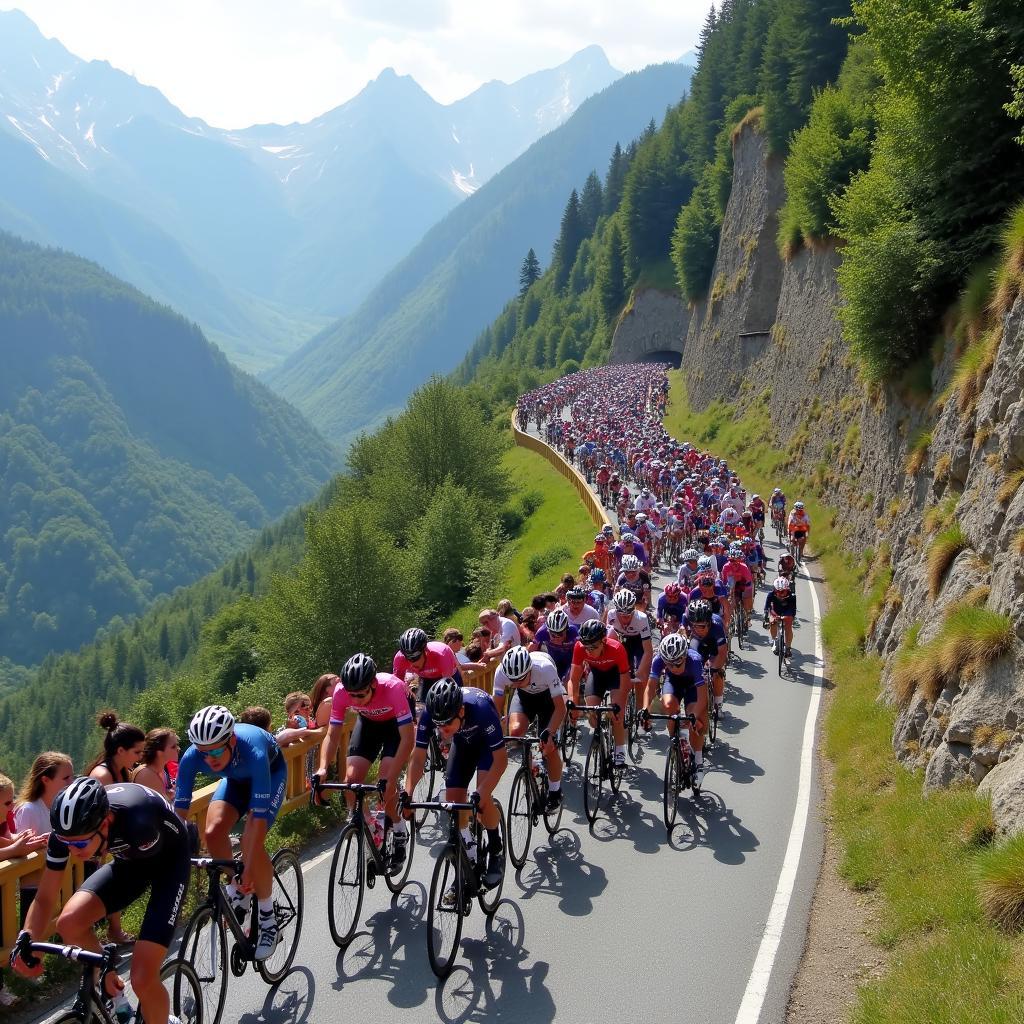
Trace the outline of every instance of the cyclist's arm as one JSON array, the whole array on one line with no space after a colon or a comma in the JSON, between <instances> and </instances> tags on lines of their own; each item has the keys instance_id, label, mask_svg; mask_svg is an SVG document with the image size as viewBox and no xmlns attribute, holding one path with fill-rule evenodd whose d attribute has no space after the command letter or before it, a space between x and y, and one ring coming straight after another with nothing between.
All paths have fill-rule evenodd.
<instances>
[{"instance_id":1,"label":"cyclist's arm","mask_svg":"<svg viewBox=\"0 0 1024 1024\"><path fill-rule=\"evenodd\" d=\"M200 755L196 747L189 747L180 760L178 773L176 781L174 807L175 811L182 820L186 820L192 797L195 777L199 768Z\"/></svg>"},{"instance_id":2,"label":"cyclist's arm","mask_svg":"<svg viewBox=\"0 0 1024 1024\"><path fill-rule=\"evenodd\" d=\"M48 927L58 900L64 876L64 867L54 867L49 860L49 847L48 850L48 862L41 879L35 896L26 916L24 930L28 931L34 941L45 941L49 933Z\"/></svg>"},{"instance_id":3,"label":"cyclist's arm","mask_svg":"<svg viewBox=\"0 0 1024 1024\"><path fill-rule=\"evenodd\" d=\"M650 673L650 667L653 661L653 642L649 635L642 639L643 653L642 657L637 667L636 676L638 680L647 678Z\"/></svg>"},{"instance_id":4,"label":"cyclist's arm","mask_svg":"<svg viewBox=\"0 0 1024 1024\"><path fill-rule=\"evenodd\" d=\"M388 780L389 786L397 786L398 781L413 752L415 743L415 726L411 720L399 726L400 740L399 746L393 759Z\"/></svg>"}]
</instances>

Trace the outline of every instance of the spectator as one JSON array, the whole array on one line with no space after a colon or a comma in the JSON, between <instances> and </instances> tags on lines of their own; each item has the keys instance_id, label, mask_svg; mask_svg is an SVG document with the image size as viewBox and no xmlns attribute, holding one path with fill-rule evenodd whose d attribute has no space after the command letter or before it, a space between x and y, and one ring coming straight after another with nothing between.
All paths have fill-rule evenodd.
<instances>
[{"instance_id":1,"label":"spectator","mask_svg":"<svg viewBox=\"0 0 1024 1024\"><path fill-rule=\"evenodd\" d=\"M325 673L318 678L311 693L311 702L315 727L324 727L329 724L333 694L335 689L340 682L340 677L332 673Z\"/></svg>"},{"instance_id":2,"label":"spectator","mask_svg":"<svg viewBox=\"0 0 1024 1024\"><path fill-rule=\"evenodd\" d=\"M556 602L559 605L565 602L565 594L576 585L576 579L572 573L566 573L561 579L560 584L555 588Z\"/></svg>"},{"instance_id":3,"label":"spectator","mask_svg":"<svg viewBox=\"0 0 1024 1024\"><path fill-rule=\"evenodd\" d=\"M287 746L305 738L311 726L312 714L312 703L309 696L303 692L295 691L287 695L284 700L286 716L285 725L276 732L275 736L280 746ZM311 765L309 775L316 766Z\"/></svg>"},{"instance_id":4,"label":"spectator","mask_svg":"<svg viewBox=\"0 0 1024 1024\"><path fill-rule=\"evenodd\" d=\"M523 613L519 629L522 642L525 645L532 643L536 633L541 624L539 613L534 607L528 607Z\"/></svg>"},{"instance_id":5,"label":"spectator","mask_svg":"<svg viewBox=\"0 0 1024 1024\"><path fill-rule=\"evenodd\" d=\"M482 660L486 662L501 658L510 647L521 645L521 641L518 626L514 621L506 617L500 616L496 609L482 609L478 617L481 626L489 630L491 634L491 645L488 649L483 651Z\"/></svg>"},{"instance_id":6,"label":"spectator","mask_svg":"<svg viewBox=\"0 0 1024 1024\"><path fill-rule=\"evenodd\" d=\"M71 759L65 754L58 752L45 752L36 757L19 794L14 813L14 833L30 831L36 836L50 836L50 808L57 794L73 782L74 774ZM23 877L20 881L20 927L23 927L26 915L35 895L42 871Z\"/></svg>"},{"instance_id":7,"label":"spectator","mask_svg":"<svg viewBox=\"0 0 1024 1024\"><path fill-rule=\"evenodd\" d=\"M100 713L97 720L98 725L106 730L102 752L88 768L88 774L97 779L105 786L118 782L128 782L135 767L142 758L146 735L138 726L120 722L115 711L109 710ZM134 937L122 928L121 913L111 913L108 918L108 938L118 944L128 944L134 942ZM99 867L99 861L87 862L84 874L88 877Z\"/></svg>"},{"instance_id":8,"label":"spectator","mask_svg":"<svg viewBox=\"0 0 1024 1024\"><path fill-rule=\"evenodd\" d=\"M547 612L547 603L545 594L536 594L531 600L530 607L534 608L539 614L542 621Z\"/></svg>"},{"instance_id":9,"label":"spectator","mask_svg":"<svg viewBox=\"0 0 1024 1024\"><path fill-rule=\"evenodd\" d=\"M445 629L442 639L453 651L460 666L473 669L486 667L481 662L470 659L467 653L463 648L464 641L462 632L456 628Z\"/></svg>"},{"instance_id":10,"label":"spectator","mask_svg":"<svg viewBox=\"0 0 1024 1024\"><path fill-rule=\"evenodd\" d=\"M496 606L497 613L501 616L511 619L517 623L521 623L521 613L515 608L510 600L506 598L499 601Z\"/></svg>"},{"instance_id":11,"label":"spectator","mask_svg":"<svg viewBox=\"0 0 1024 1024\"><path fill-rule=\"evenodd\" d=\"M465 652L466 656L470 659L470 663L484 667L482 660L483 649L478 641L475 641L467 646Z\"/></svg>"},{"instance_id":12,"label":"spectator","mask_svg":"<svg viewBox=\"0 0 1024 1024\"><path fill-rule=\"evenodd\" d=\"M175 784L175 775L169 767L172 763L176 767L180 750L179 738L173 729L163 727L151 730L146 734L140 763L132 774L132 781L145 786L162 796L169 802L173 804Z\"/></svg>"},{"instance_id":13,"label":"spectator","mask_svg":"<svg viewBox=\"0 0 1024 1024\"><path fill-rule=\"evenodd\" d=\"M545 618L554 610L560 606L561 602L558 597L557 593L553 592L549 592L544 595L545 605Z\"/></svg>"},{"instance_id":14,"label":"spectator","mask_svg":"<svg viewBox=\"0 0 1024 1024\"><path fill-rule=\"evenodd\" d=\"M238 723L253 725L270 733L272 722L272 717L269 710L261 706L249 706L240 713L237 719Z\"/></svg>"}]
</instances>

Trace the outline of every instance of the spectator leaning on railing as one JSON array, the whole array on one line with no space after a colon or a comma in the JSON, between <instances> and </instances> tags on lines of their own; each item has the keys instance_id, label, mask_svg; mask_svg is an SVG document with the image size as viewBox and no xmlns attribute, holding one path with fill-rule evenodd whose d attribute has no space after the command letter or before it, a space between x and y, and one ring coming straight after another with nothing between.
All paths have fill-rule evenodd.
<instances>
[{"instance_id":1,"label":"spectator leaning on railing","mask_svg":"<svg viewBox=\"0 0 1024 1024\"><path fill-rule=\"evenodd\" d=\"M173 803L175 782L174 777L180 750L180 743L177 733L171 728L162 727L151 730L146 734L140 763L133 772L131 781L145 786ZM168 765L175 765L174 770Z\"/></svg>"}]
</instances>

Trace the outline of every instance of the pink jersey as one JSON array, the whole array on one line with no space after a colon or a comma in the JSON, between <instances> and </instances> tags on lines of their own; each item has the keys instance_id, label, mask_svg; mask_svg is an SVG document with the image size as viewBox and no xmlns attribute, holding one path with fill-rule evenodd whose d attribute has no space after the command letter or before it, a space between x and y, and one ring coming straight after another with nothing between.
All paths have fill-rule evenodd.
<instances>
[{"instance_id":1,"label":"pink jersey","mask_svg":"<svg viewBox=\"0 0 1024 1024\"><path fill-rule=\"evenodd\" d=\"M351 706L363 717L375 721L387 721L396 720L399 726L412 722L407 685L393 674L378 672L376 676L376 687L372 697L366 705L358 705L353 703L347 690L341 685L337 686L332 699L330 724L335 725L343 724L346 712Z\"/></svg>"},{"instance_id":2,"label":"pink jersey","mask_svg":"<svg viewBox=\"0 0 1024 1024\"><path fill-rule=\"evenodd\" d=\"M727 587L731 587L734 582L741 582L749 585L753 585L753 578L749 566L743 561L734 562L729 559L721 570L720 576L722 581Z\"/></svg>"},{"instance_id":3,"label":"pink jersey","mask_svg":"<svg viewBox=\"0 0 1024 1024\"><path fill-rule=\"evenodd\" d=\"M457 659L451 648L445 643L430 640L427 645L425 662L422 668L417 669L412 667L404 654L400 651L395 654L393 664L393 673L401 679L405 678L407 672L413 672L421 678L432 680L454 676L457 670Z\"/></svg>"}]
</instances>

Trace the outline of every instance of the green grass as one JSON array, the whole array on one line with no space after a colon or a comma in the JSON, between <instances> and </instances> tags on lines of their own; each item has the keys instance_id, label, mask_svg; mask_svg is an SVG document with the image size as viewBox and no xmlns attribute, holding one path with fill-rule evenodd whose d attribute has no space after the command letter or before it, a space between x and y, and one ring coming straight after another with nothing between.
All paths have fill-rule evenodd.
<instances>
[{"instance_id":1,"label":"green grass","mask_svg":"<svg viewBox=\"0 0 1024 1024\"><path fill-rule=\"evenodd\" d=\"M714 431L714 451L733 459L748 487L762 490L776 484L807 502L813 522L812 565L821 569L829 587L829 608L821 623L835 692L824 725L824 749L836 768L827 811L842 844L841 874L854 889L877 894L880 920L874 941L890 952L889 968L881 978L864 982L849 1018L855 1024L958 1024L973 1021L1006 1024L1024 1019L1024 975L1021 970L1021 940L998 930L987 920L976 881L992 853L983 840L992 833L989 804L970 789L945 790L922 796L922 771L908 771L895 760L890 742L897 709L878 700L881 659L865 654L864 641L871 608L885 591L887 574L873 569L869 586L865 564L845 551L839 533L830 526L832 510L781 469L786 457L766 443L763 414L738 419L721 404L696 415L687 408L681 374L675 372L667 425L673 436L703 444L706 432ZM1011 874L1010 898L1017 901L1023 888L1019 848L1004 855L1007 871L991 869L990 877ZM987 621L988 642L1006 632ZM917 649L915 628L904 638L907 650ZM961 635L964 622L958 619L952 634ZM958 609L950 618L982 610Z\"/></svg>"},{"instance_id":2,"label":"green grass","mask_svg":"<svg viewBox=\"0 0 1024 1024\"><path fill-rule=\"evenodd\" d=\"M651 289L678 295L679 291L678 283L676 279L674 266L669 256L662 260L642 266L639 273L634 289L634 294L642 290Z\"/></svg>"},{"instance_id":3,"label":"green grass","mask_svg":"<svg viewBox=\"0 0 1024 1024\"><path fill-rule=\"evenodd\" d=\"M513 544L498 594L492 595L491 604L507 596L520 610L539 591L553 589L562 574L578 570L582 553L592 548L597 528L583 507L573 486L541 456L527 449L514 447L503 455L503 464L510 474L515 492L535 491L539 500ZM452 615L449 624L460 629L467 637L476 626L480 603L471 603ZM569 552L569 557L562 556L537 572L531 571L531 561L535 567L549 561L555 547Z\"/></svg>"}]
</instances>

